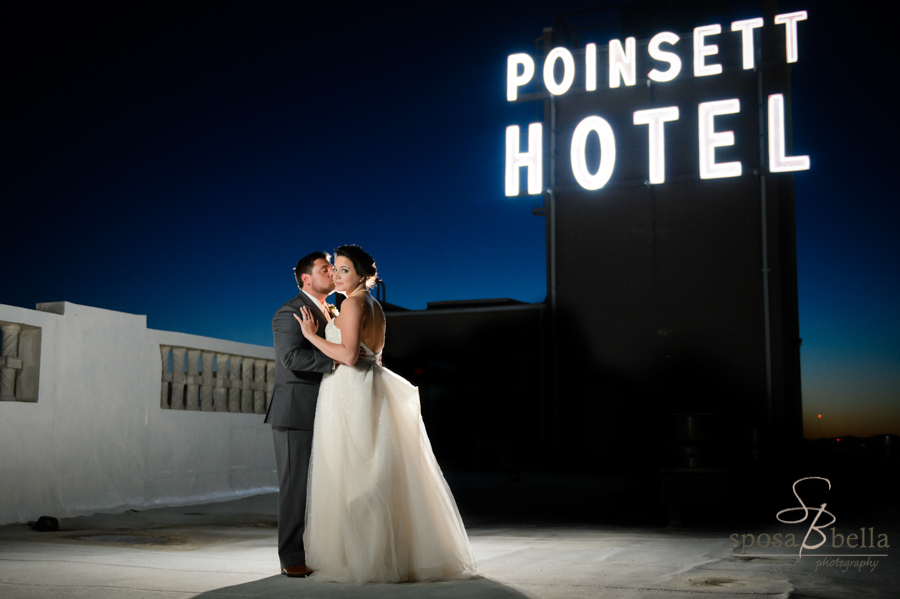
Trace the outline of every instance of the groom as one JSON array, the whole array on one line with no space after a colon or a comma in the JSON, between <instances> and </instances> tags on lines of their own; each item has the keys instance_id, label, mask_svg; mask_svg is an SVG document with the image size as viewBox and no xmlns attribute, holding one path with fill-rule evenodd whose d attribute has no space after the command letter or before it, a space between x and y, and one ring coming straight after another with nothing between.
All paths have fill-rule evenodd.
<instances>
[{"instance_id":1,"label":"groom","mask_svg":"<svg viewBox=\"0 0 900 599\"><path fill-rule=\"evenodd\" d=\"M277 310L272 323L276 356L275 385L265 422L272 425L279 487L278 524L278 549L282 572L290 577L306 577L312 572L306 565L306 555L303 543L307 495L307 483L317 397L322 374L333 372L334 361L323 354L303 337L299 324L293 315L300 315L300 308L306 305L319 323L317 334L324 339L326 323L333 318L324 299L335 290L332 278L333 268L326 252L314 252L299 260L294 270L296 281L301 293Z\"/></svg>"}]
</instances>

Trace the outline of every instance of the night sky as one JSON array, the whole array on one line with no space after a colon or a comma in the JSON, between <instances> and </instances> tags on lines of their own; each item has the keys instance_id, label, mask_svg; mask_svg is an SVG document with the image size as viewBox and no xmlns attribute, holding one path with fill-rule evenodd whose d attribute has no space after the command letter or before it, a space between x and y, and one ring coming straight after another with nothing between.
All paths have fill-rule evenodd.
<instances>
[{"instance_id":1,"label":"night sky","mask_svg":"<svg viewBox=\"0 0 900 599\"><path fill-rule=\"evenodd\" d=\"M545 222L531 213L536 198L503 196L504 128L537 120L534 105L511 105L505 99L506 56L514 52L534 53L533 40L561 14L596 6L598 2L459 2L314 9L307 3L28 2L2 8L3 132L0 303L31 308L37 303L60 300L148 316L149 327L271 346L271 315L296 292L291 268L307 252L355 242L374 255L391 303L420 310L430 301L502 297L537 303L546 298ZM812 170L795 174L805 436L900 434L899 206L890 176L896 169L898 129L888 46L896 35L875 2L779 2L780 13L808 9L809 19L799 25L800 60L793 68L794 154L811 156ZM582 43L629 35L614 27L585 33ZM735 15L745 16L739 3L731 3Z\"/></svg>"}]
</instances>

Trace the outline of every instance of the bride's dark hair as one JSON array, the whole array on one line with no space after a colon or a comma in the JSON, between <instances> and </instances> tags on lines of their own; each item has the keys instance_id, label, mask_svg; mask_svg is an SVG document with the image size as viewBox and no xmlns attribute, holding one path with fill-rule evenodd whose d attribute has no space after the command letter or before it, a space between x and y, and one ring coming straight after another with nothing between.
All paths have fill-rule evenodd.
<instances>
[{"instance_id":1,"label":"bride's dark hair","mask_svg":"<svg viewBox=\"0 0 900 599\"><path fill-rule=\"evenodd\" d=\"M368 289L373 286L377 277L377 271L374 259L360 247L355 245L345 245L338 247L335 251L335 255L345 257L353 263L354 268L358 274L364 276L366 280L365 284Z\"/></svg>"}]
</instances>

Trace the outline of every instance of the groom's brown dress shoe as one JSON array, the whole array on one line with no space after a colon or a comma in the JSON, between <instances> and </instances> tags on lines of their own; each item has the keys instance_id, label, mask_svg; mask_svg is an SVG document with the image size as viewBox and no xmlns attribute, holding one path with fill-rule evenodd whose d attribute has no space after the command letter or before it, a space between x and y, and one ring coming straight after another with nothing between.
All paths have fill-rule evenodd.
<instances>
[{"instance_id":1,"label":"groom's brown dress shoe","mask_svg":"<svg viewBox=\"0 0 900 599\"><path fill-rule=\"evenodd\" d=\"M305 564L301 564L284 568L283 567L281 573L289 577L294 577L301 578L309 576L313 571L306 566Z\"/></svg>"}]
</instances>

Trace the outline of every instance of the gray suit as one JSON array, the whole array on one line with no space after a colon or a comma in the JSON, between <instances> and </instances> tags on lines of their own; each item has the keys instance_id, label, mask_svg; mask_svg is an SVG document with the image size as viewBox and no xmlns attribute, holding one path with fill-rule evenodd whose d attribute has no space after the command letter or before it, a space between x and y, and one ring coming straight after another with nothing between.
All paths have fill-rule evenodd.
<instances>
[{"instance_id":1,"label":"gray suit","mask_svg":"<svg viewBox=\"0 0 900 599\"><path fill-rule=\"evenodd\" d=\"M272 325L276 355L275 384L265 422L272 425L279 482L279 513L278 517L279 557L283 568L304 564L306 556L302 538L305 526L307 483L317 396L322 375L332 372L334 362L314 347L303 335L294 314L300 314L300 307L307 306L320 325L316 334L324 338L327 321L321 311L307 295L301 292L298 296L283 305L275 314Z\"/></svg>"}]
</instances>

